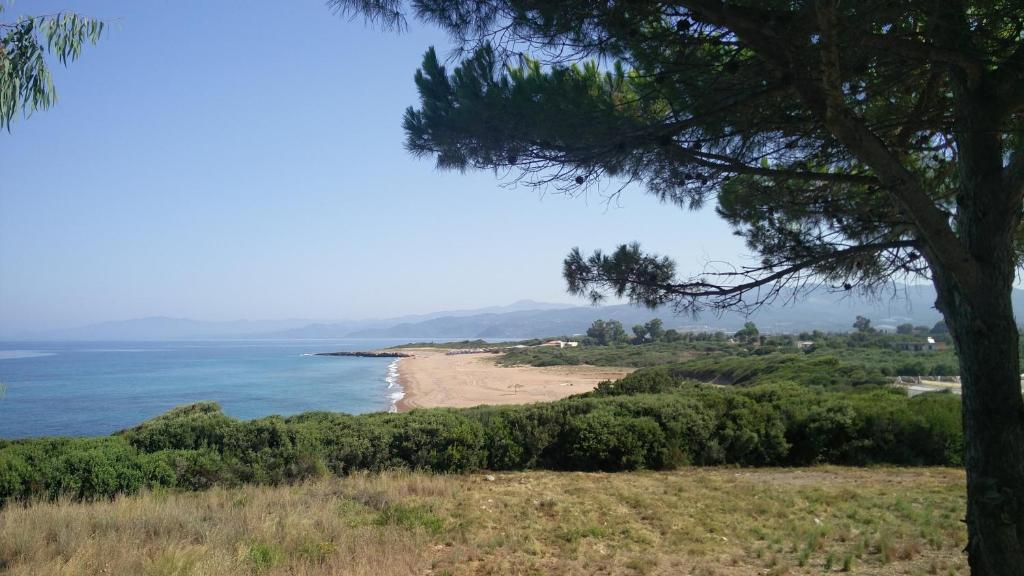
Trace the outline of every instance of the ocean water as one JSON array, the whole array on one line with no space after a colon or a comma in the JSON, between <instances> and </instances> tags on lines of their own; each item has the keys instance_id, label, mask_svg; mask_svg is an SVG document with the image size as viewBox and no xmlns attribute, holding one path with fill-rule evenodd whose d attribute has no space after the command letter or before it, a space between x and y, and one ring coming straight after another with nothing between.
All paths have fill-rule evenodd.
<instances>
[{"instance_id":1,"label":"ocean water","mask_svg":"<svg viewBox=\"0 0 1024 576\"><path fill-rule=\"evenodd\" d=\"M393 359L313 356L317 352L377 349L406 342L402 340L269 340L136 342L0 342L0 438L9 439L50 435L81 436L105 435L134 425L177 406L205 400L217 401L230 416L247 419L275 414L288 415L314 410L361 413L389 410L401 395Z\"/></svg>"}]
</instances>

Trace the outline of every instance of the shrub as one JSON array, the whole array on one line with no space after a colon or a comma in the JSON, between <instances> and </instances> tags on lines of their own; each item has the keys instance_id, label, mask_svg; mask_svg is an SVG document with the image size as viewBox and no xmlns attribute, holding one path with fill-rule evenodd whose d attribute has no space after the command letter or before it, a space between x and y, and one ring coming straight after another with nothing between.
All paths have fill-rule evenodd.
<instances>
[{"instance_id":1,"label":"shrub","mask_svg":"<svg viewBox=\"0 0 1024 576\"><path fill-rule=\"evenodd\" d=\"M666 460L668 449L665 434L653 418L624 416L608 408L601 408L569 420L566 432L565 463L573 468L585 470L629 470L648 467L661 468Z\"/></svg>"},{"instance_id":2,"label":"shrub","mask_svg":"<svg viewBox=\"0 0 1024 576\"><path fill-rule=\"evenodd\" d=\"M48 438L0 442L0 503L38 498L102 499L148 487L199 490L222 484L292 482L325 473L346 474L356 470L421 469L445 473L481 469L527 469L532 468L598 470L662 469L684 464L803 465L811 463L933 465L960 465L963 446L959 398L950 394L929 394L909 399L900 390L872 387L813 387L777 380L783 370L772 357L732 358L767 362L770 383L725 387L708 386L680 380L677 365L641 371L590 393L550 403L516 406L416 410L407 414L372 414L357 416L316 412L286 418L272 417L245 422L226 417L213 403L177 409L127 431L106 438ZM737 363L730 373L753 383L763 378Z\"/></svg>"},{"instance_id":3,"label":"shrub","mask_svg":"<svg viewBox=\"0 0 1024 576\"><path fill-rule=\"evenodd\" d=\"M461 472L480 468L485 462L483 425L452 410L421 410L405 415L389 415L388 424L396 427L397 431L392 441L392 449L397 458L415 469L425 469L440 472Z\"/></svg>"},{"instance_id":4,"label":"shrub","mask_svg":"<svg viewBox=\"0 0 1024 576\"><path fill-rule=\"evenodd\" d=\"M225 436L238 423L224 414L219 405L213 402L202 402L175 408L162 415L156 417L121 433L131 444L146 452L152 452L172 448L181 449L222 448Z\"/></svg>"},{"instance_id":5,"label":"shrub","mask_svg":"<svg viewBox=\"0 0 1024 576\"><path fill-rule=\"evenodd\" d=\"M248 555L249 561L253 568L254 572L260 573L274 567L280 562L282 555L280 548L274 545L262 543L256 543L249 548Z\"/></svg>"},{"instance_id":6,"label":"shrub","mask_svg":"<svg viewBox=\"0 0 1024 576\"><path fill-rule=\"evenodd\" d=\"M442 519L431 511L428 507L421 505L415 505L389 504L380 512L375 520L375 524L382 526L397 526L412 530L422 529L431 534L438 534L443 531L444 523Z\"/></svg>"}]
</instances>

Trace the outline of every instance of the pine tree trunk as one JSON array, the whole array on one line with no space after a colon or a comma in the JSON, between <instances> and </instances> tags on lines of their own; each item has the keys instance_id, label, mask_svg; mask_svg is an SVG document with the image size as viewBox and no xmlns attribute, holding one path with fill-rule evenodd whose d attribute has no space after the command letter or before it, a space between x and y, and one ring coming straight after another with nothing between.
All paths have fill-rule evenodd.
<instances>
[{"instance_id":1,"label":"pine tree trunk","mask_svg":"<svg viewBox=\"0 0 1024 576\"><path fill-rule=\"evenodd\" d=\"M938 306L944 314L955 343L961 366L968 502L967 518L969 562L973 576L1024 576L1024 401L1021 394L1021 379L1018 355L1018 333L1011 302L1014 268L1011 264L988 270L981 294L966 294L953 283L936 274L935 281L939 297Z\"/></svg>"}]
</instances>

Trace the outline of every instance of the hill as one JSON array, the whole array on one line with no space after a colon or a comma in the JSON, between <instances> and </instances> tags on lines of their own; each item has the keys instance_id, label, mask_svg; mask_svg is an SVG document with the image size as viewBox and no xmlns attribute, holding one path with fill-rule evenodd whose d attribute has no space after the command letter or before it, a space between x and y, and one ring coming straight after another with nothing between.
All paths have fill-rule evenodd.
<instances>
[{"instance_id":1,"label":"hill","mask_svg":"<svg viewBox=\"0 0 1024 576\"><path fill-rule=\"evenodd\" d=\"M890 292L872 299L856 298L845 292L836 292L821 288L800 296L784 295L775 302L764 306L748 317L735 312L706 313L696 316L677 315L669 308L650 310L630 305L582 306L567 308L439 317L419 322L405 322L386 327L377 327L343 333L339 329L333 336L368 338L530 338L584 333L593 321L600 318L618 320L627 328L659 316L664 320L666 328L688 331L737 331L748 321L756 322L763 333L794 333L813 330L832 331L849 331L857 315L869 317L877 328L894 330L897 325L909 322L918 325L931 326L942 318L933 306L935 296L931 286L897 286ZM1024 291L1016 290L1013 299L1018 310L1024 310Z\"/></svg>"},{"instance_id":2,"label":"hill","mask_svg":"<svg viewBox=\"0 0 1024 576\"><path fill-rule=\"evenodd\" d=\"M572 305L556 303L547 303L530 300L521 300L509 305L466 310L443 311L432 313L366 321L360 326L354 326L352 322L317 323L274 332L261 334L260 337L290 339L295 338L312 339L347 338L408 337L410 331L425 330L432 333L422 335L434 338L448 338L459 337L458 331L465 329L478 333L482 318L519 315L534 316L547 311L573 309ZM506 336L490 336L495 339ZM430 326L438 327L431 330ZM393 333L399 336L389 336Z\"/></svg>"},{"instance_id":3,"label":"hill","mask_svg":"<svg viewBox=\"0 0 1024 576\"><path fill-rule=\"evenodd\" d=\"M21 336L20 339L75 340L147 340L251 338L277 339L393 338L426 339L520 339L584 333L593 321L600 318L617 320L627 327L658 317L664 320L666 328L688 331L737 331L748 321L754 321L765 333L793 333L812 330L848 331L857 315L869 317L877 328L892 329L903 323L930 326L942 318L933 306L935 295L931 286L896 286L871 300L821 288L795 297L789 292L775 302L764 306L748 317L735 312L706 313L696 316L679 315L667 308L654 311L626 304L595 306L578 306L522 300L509 305L466 310L456 310L398 317L343 321L271 320L208 322L177 318L155 317L95 324L71 329ZM1019 315L1024 310L1024 290L1015 290L1013 298Z\"/></svg>"},{"instance_id":4,"label":"hill","mask_svg":"<svg viewBox=\"0 0 1024 576\"><path fill-rule=\"evenodd\" d=\"M19 339L29 340L108 341L202 339L240 338L270 331L278 331L307 325L312 321L308 319L276 320L243 320L218 322L156 316L143 318L104 322L71 328L19 335Z\"/></svg>"}]
</instances>

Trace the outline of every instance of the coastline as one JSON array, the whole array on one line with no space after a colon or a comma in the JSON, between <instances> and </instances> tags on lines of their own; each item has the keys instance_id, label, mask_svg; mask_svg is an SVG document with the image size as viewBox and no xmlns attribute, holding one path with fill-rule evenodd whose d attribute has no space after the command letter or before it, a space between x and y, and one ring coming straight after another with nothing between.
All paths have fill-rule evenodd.
<instances>
[{"instance_id":1,"label":"coastline","mask_svg":"<svg viewBox=\"0 0 1024 576\"><path fill-rule=\"evenodd\" d=\"M401 396L392 402L391 408L390 412L396 412L400 413L410 411L412 408L409 403L410 393L410 386L406 378L403 374L402 363L406 358L399 358L391 365L395 366L395 384L401 391Z\"/></svg>"},{"instance_id":2,"label":"coastline","mask_svg":"<svg viewBox=\"0 0 1024 576\"><path fill-rule=\"evenodd\" d=\"M400 371L399 364L403 358L408 357L408 355L398 357L388 365L387 373L385 380L388 384L389 397L391 404L389 408L389 412L397 412L401 411L400 404L406 395L405 388L402 384L400 378Z\"/></svg>"},{"instance_id":3,"label":"coastline","mask_svg":"<svg viewBox=\"0 0 1024 576\"><path fill-rule=\"evenodd\" d=\"M446 355L444 349L409 349L410 356L396 359L389 367L389 375L394 368L394 377L389 383L390 390L392 382L399 390L393 393L392 411L405 412L418 408L443 407L468 407L480 405L521 404L551 401L592 390L602 381L618 379L636 370L632 368L585 366L565 366L543 367L521 366L507 367L496 365L497 356L493 354L472 354Z\"/></svg>"}]
</instances>

